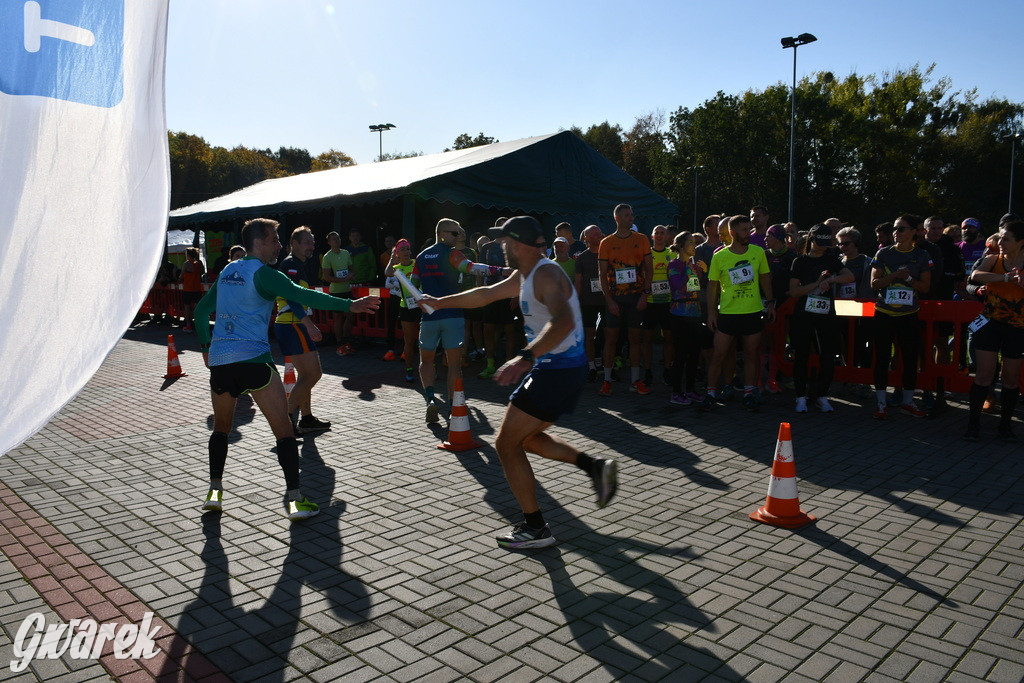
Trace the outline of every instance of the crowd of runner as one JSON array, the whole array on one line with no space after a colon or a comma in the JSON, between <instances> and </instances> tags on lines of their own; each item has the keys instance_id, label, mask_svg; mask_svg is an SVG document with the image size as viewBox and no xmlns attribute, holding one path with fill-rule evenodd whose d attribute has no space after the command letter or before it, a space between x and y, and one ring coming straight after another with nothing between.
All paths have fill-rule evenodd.
<instances>
[{"instance_id":1,"label":"crowd of runner","mask_svg":"<svg viewBox=\"0 0 1024 683\"><path fill-rule=\"evenodd\" d=\"M316 343L323 340L307 306L335 310L334 335L340 356L370 351L353 336L354 313L377 311L377 299L351 300L354 287L384 283L397 305L386 305L387 347L383 361L404 360L404 381L420 385L426 422L438 422L465 367L482 362L478 377L516 385L496 447L526 520L497 541L505 547L535 547L555 542L537 509L526 451L577 464L590 477L602 506L615 494L615 462L595 460L543 432L559 415L572 409L578 389L590 382L599 396L611 398L619 381L639 397L651 394L653 384L664 383L670 404L708 412L736 398L747 411L758 411L766 395L793 388L795 412L832 412L832 380L837 363L873 369L873 418L886 419L895 413L922 418L936 397L928 386L919 401L914 398L922 354L933 354L937 363L957 362L974 372L966 439L980 438L982 413L999 410L998 438L1010 442L1024 345L1024 222L1008 213L988 240L974 217L947 227L941 217L904 214L864 232L833 217L802 231L794 223L770 224L768 208L756 205L746 214L707 216L698 232L658 224L648 235L636 228L632 208L624 203L614 207L615 231L606 236L598 226L558 225L550 242L537 222L524 216L498 220L494 227L471 235L454 219L439 220L433 238L416 250L408 240L388 239L378 258L354 229L344 250L338 232L327 235L330 250L317 260L312 231L304 226L293 231L280 269L293 290L262 274L273 246L247 238L262 251L237 263L255 262L259 298L277 301L276 337L299 377L286 406L292 436L331 428L312 414L312 389L321 375ZM963 358L951 359L952 323L936 323L928 349L922 341L921 300L982 300L984 312L968 326ZM213 403L218 408L218 392L264 391L274 381L247 371L219 372ZM215 420L208 509L220 509L220 475L226 454L221 420ZM274 427L296 519L313 503L300 498L283 427ZM835 314L838 300L873 301L875 313L841 329ZM299 293L319 280L328 283L331 296L313 300ZM438 349L446 367L446 390L442 398L435 387ZM895 351L903 367L897 386L887 393ZM785 352L792 355L792 377L782 377L776 360ZM225 267L218 278L221 291L240 270ZM214 311L208 295L197 307L196 321ZM260 343L259 353L241 362L265 364L268 354ZM219 348L240 346L226 328ZM866 397L872 389L847 385L843 390ZM207 327L196 325L203 345L211 343ZM818 355L817 373L808 373L812 351ZM1001 386L998 409L992 392L998 376ZM239 305L252 308L257 300L251 295ZM227 398L217 413L227 415Z\"/></svg>"}]
</instances>

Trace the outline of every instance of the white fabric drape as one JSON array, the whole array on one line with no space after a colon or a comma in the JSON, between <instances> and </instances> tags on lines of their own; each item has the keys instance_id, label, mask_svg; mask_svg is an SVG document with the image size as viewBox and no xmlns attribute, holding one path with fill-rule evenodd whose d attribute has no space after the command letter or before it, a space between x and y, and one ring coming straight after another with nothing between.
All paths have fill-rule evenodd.
<instances>
[{"instance_id":1,"label":"white fabric drape","mask_svg":"<svg viewBox=\"0 0 1024 683\"><path fill-rule=\"evenodd\" d=\"M16 0L0 3L0 455L30 437L82 389L131 323L154 279L163 248L169 201L169 172L164 104L164 73L168 0Z\"/></svg>"}]
</instances>

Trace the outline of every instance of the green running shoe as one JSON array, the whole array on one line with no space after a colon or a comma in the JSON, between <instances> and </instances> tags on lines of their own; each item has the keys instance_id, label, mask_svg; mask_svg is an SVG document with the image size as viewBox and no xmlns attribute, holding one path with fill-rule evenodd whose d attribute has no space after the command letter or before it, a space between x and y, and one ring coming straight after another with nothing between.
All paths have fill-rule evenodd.
<instances>
[{"instance_id":1,"label":"green running shoe","mask_svg":"<svg viewBox=\"0 0 1024 683\"><path fill-rule=\"evenodd\" d=\"M294 521L304 520L316 515L319 511L318 505L308 500L308 497L304 497L301 501L290 501L288 507L289 512L288 516L289 520Z\"/></svg>"},{"instance_id":2,"label":"green running shoe","mask_svg":"<svg viewBox=\"0 0 1024 683\"><path fill-rule=\"evenodd\" d=\"M205 511L222 511L222 491L216 489L212 489L211 488L201 509Z\"/></svg>"}]
</instances>

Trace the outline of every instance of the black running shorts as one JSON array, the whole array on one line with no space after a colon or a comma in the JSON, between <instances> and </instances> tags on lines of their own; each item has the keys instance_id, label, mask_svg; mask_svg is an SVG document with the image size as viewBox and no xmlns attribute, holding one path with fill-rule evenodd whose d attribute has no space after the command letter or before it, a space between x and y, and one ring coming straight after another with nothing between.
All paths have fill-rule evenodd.
<instances>
[{"instance_id":1,"label":"black running shorts","mask_svg":"<svg viewBox=\"0 0 1024 683\"><path fill-rule=\"evenodd\" d=\"M213 392L217 394L229 393L233 397L237 398L242 394L263 389L270 383L277 370L275 365L268 363L237 362L231 364L212 366L210 370L210 385Z\"/></svg>"}]
</instances>

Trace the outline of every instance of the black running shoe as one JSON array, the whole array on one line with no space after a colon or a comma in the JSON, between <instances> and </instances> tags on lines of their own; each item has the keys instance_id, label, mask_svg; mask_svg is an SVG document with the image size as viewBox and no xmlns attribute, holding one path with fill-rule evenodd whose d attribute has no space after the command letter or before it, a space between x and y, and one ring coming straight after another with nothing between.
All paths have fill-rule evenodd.
<instances>
[{"instance_id":1,"label":"black running shoe","mask_svg":"<svg viewBox=\"0 0 1024 683\"><path fill-rule=\"evenodd\" d=\"M700 412L710 412L713 408L715 404L715 398L708 394L706 394L697 405L697 410Z\"/></svg>"},{"instance_id":2,"label":"black running shoe","mask_svg":"<svg viewBox=\"0 0 1024 683\"><path fill-rule=\"evenodd\" d=\"M512 527L510 532L496 537L496 541L500 547L511 549L541 548L553 545L557 542L547 525L540 529L533 529L524 521Z\"/></svg>"},{"instance_id":3,"label":"black running shoe","mask_svg":"<svg viewBox=\"0 0 1024 683\"><path fill-rule=\"evenodd\" d=\"M302 417L298 424L299 429L304 432L309 431L326 431L331 429L331 422L320 420L311 414Z\"/></svg>"},{"instance_id":4,"label":"black running shoe","mask_svg":"<svg viewBox=\"0 0 1024 683\"><path fill-rule=\"evenodd\" d=\"M303 429L299 425L299 410L297 409L294 414L290 415L291 420L295 437L301 437L304 433Z\"/></svg>"},{"instance_id":5,"label":"black running shoe","mask_svg":"<svg viewBox=\"0 0 1024 683\"><path fill-rule=\"evenodd\" d=\"M602 508L606 506L614 496L617 490L617 462L612 459L595 459L592 480L597 497L596 501L598 508Z\"/></svg>"},{"instance_id":6,"label":"black running shoe","mask_svg":"<svg viewBox=\"0 0 1024 683\"><path fill-rule=\"evenodd\" d=\"M649 387L653 384L653 373L651 369L646 369L644 375L643 379L645 384Z\"/></svg>"},{"instance_id":7,"label":"black running shoe","mask_svg":"<svg viewBox=\"0 0 1024 683\"><path fill-rule=\"evenodd\" d=\"M596 368L588 368L587 383L594 383L598 377Z\"/></svg>"},{"instance_id":8,"label":"black running shoe","mask_svg":"<svg viewBox=\"0 0 1024 683\"><path fill-rule=\"evenodd\" d=\"M751 412L759 412L760 408L758 403L753 393L749 393L744 395L742 402L745 409Z\"/></svg>"}]
</instances>

